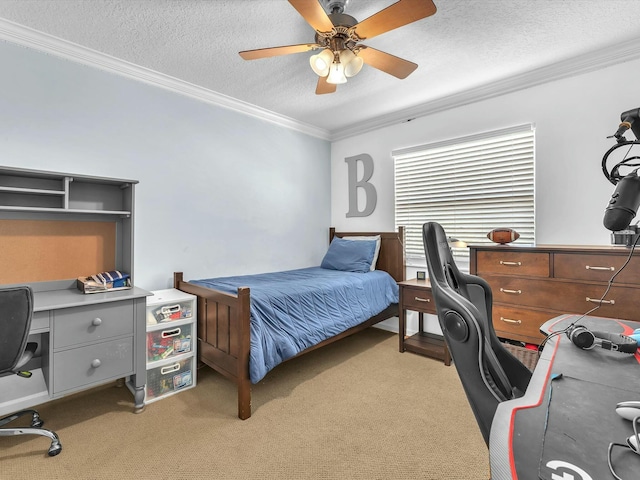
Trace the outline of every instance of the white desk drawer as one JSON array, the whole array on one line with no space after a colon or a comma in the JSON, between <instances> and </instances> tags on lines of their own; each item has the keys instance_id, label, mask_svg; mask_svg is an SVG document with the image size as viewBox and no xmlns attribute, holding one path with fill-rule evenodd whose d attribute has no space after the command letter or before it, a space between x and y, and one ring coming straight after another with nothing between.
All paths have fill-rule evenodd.
<instances>
[{"instance_id":1,"label":"white desk drawer","mask_svg":"<svg viewBox=\"0 0 640 480\"><path fill-rule=\"evenodd\" d=\"M30 333L40 333L49 331L50 329L49 311L41 311L39 312L34 312L32 318L30 329Z\"/></svg>"},{"instance_id":2,"label":"white desk drawer","mask_svg":"<svg viewBox=\"0 0 640 480\"><path fill-rule=\"evenodd\" d=\"M133 373L133 337L110 341L55 353L53 357L53 376L54 382L53 389L55 394L85 386L98 383L108 379L124 377Z\"/></svg>"},{"instance_id":3,"label":"white desk drawer","mask_svg":"<svg viewBox=\"0 0 640 480\"><path fill-rule=\"evenodd\" d=\"M54 311L55 325L53 334L54 350L69 346L111 338L124 335L133 335L133 327L134 312L133 301L123 301L83 307L68 308Z\"/></svg>"}]
</instances>

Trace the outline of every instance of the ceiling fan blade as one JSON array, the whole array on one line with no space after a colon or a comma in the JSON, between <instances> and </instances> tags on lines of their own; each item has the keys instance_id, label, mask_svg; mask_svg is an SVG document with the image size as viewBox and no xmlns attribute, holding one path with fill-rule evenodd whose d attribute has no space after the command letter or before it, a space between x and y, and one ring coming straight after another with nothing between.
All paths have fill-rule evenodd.
<instances>
[{"instance_id":1,"label":"ceiling fan blade","mask_svg":"<svg viewBox=\"0 0 640 480\"><path fill-rule=\"evenodd\" d=\"M299 45L294 45L274 47L243 51L239 52L240 56L246 60L251 60L283 55L298 53L309 51L318 48L322 48L317 44L297 44Z\"/></svg>"},{"instance_id":2,"label":"ceiling fan blade","mask_svg":"<svg viewBox=\"0 0 640 480\"><path fill-rule=\"evenodd\" d=\"M315 93L318 95L332 93L336 91L338 85L329 83L326 80L327 77L319 77Z\"/></svg>"},{"instance_id":3,"label":"ceiling fan blade","mask_svg":"<svg viewBox=\"0 0 640 480\"><path fill-rule=\"evenodd\" d=\"M400 0L359 23L355 27L356 34L362 39L368 39L394 29L408 24L432 15L436 13L436 7L432 0Z\"/></svg>"},{"instance_id":4,"label":"ceiling fan blade","mask_svg":"<svg viewBox=\"0 0 640 480\"><path fill-rule=\"evenodd\" d=\"M373 67L400 79L404 79L416 69L418 65L414 63L392 55L363 45L359 46L363 48L358 52L358 56L362 58L365 63Z\"/></svg>"},{"instance_id":5,"label":"ceiling fan blade","mask_svg":"<svg viewBox=\"0 0 640 480\"><path fill-rule=\"evenodd\" d=\"M310 25L316 30L322 32L331 32L334 26L318 0L289 0L289 2Z\"/></svg>"}]
</instances>

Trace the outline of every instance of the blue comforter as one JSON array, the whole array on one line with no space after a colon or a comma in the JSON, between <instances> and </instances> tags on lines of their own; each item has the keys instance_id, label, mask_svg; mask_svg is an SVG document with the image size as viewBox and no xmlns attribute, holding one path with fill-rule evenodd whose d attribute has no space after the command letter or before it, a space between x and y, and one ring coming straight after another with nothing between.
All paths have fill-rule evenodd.
<instances>
[{"instance_id":1,"label":"blue comforter","mask_svg":"<svg viewBox=\"0 0 640 480\"><path fill-rule=\"evenodd\" d=\"M391 304L398 302L398 285L388 273L378 270L365 273L353 273L313 267L302 269L272 273L197 280L189 282L236 295L238 286L250 287L251 342L249 367L251 382L255 384L281 362L294 356L303 350L359 324L382 311Z\"/></svg>"}]
</instances>

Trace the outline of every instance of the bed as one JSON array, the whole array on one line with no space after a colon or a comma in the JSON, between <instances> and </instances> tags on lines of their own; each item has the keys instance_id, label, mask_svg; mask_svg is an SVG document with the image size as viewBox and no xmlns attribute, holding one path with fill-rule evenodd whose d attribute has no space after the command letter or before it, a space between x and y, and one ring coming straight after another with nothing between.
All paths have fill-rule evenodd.
<instances>
[{"instance_id":1,"label":"bed","mask_svg":"<svg viewBox=\"0 0 640 480\"><path fill-rule=\"evenodd\" d=\"M397 282L405 279L404 245L404 227L399 227L397 232L337 232L332 227L329 232L330 246L322 265L326 267L329 254L338 242L348 239L368 239L378 235L375 270L369 274L342 272L318 267L269 274L269 281L278 280L264 289L265 274L185 281L182 272L174 272L174 288L197 296L198 348L199 361L237 383L238 417L243 420L251 417L251 387L279 363L304 354L358 332L398 314L397 292L394 303L388 293L374 293L388 291L383 282L392 283L397 288ZM283 311L303 311L310 322L302 328L297 328L295 321L276 325L288 340L276 347L269 347L262 336L273 336L273 329L263 334L264 326L260 317L268 310L275 310L280 317ZM345 300L340 302L324 302L325 306L331 304L327 312L316 312L309 302L328 293L320 290L334 280L327 277L336 277L338 282L355 283L356 289L369 291L364 300L351 300L348 284L339 294ZM336 303L348 304L352 307L358 304L357 313L349 312L348 324L317 327L316 323L327 317L334 319L337 315L333 307ZM275 290L285 294L289 291L296 294L277 301L263 299L266 290ZM307 291L308 279L315 278L319 270L325 270L322 280L311 280L319 291ZM291 329L303 330L303 339L290 339ZM255 360L265 353L256 350L266 350L267 365ZM374 282L374 286L361 285L365 278ZM384 305L379 305L379 297L385 297ZM371 242L357 242L360 246ZM359 315L367 318L355 318ZM273 323L267 318L267 324Z\"/></svg>"}]
</instances>

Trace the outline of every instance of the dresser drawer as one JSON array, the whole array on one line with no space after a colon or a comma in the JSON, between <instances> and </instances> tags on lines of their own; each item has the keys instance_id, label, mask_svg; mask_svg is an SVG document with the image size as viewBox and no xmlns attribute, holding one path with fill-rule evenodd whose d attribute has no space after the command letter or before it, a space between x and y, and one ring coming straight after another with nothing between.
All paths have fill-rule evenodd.
<instances>
[{"instance_id":1,"label":"dresser drawer","mask_svg":"<svg viewBox=\"0 0 640 480\"><path fill-rule=\"evenodd\" d=\"M540 279L527 279L503 276L499 277L485 277L491 286L493 293L494 302L523 307L536 307L547 310L555 310L561 313L584 313L596 306L606 287L600 284L584 284L562 281L547 281ZM631 287L613 286L605 298L604 302L594 315L612 318L621 318L631 320L640 320L640 312L634 299L637 295L637 289Z\"/></svg>"},{"instance_id":2,"label":"dresser drawer","mask_svg":"<svg viewBox=\"0 0 640 480\"><path fill-rule=\"evenodd\" d=\"M557 313L549 313L515 307L510 307L494 304L493 309L493 323L497 336L538 344L546 337L539 331L539 327L548 320L557 316Z\"/></svg>"},{"instance_id":3,"label":"dresser drawer","mask_svg":"<svg viewBox=\"0 0 640 480\"><path fill-rule=\"evenodd\" d=\"M88 346L71 349L56 353L53 357L53 377L54 381L53 388L55 394L101 382L126 376L134 373L133 364L133 337L109 341Z\"/></svg>"},{"instance_id":4,"label":"dresser drawer","mask_svg":"<svg viewBox=\"0 0 640 480\"><path fill-rule=\"evenodd\" d=\"M425 289L402 286L402 292L403 298L402 302L403 308L420 312L436 314L436 308L431 291Z\"/></svg>"},{"instance_id":5,"label":"dresser drawer","mask_svg":"<svg viewBox=\"0 0 640 480\"><path fill-rule=\"evenodd\" d=\"M77 307L58 310L54 311L55 321L55 328L53 333L54 343L54 349L125 335L132 335L134 330L134 306L132 301L123 301L83 307Z\"/></svg>"},{"instance_id":6,"label":"dresser drawer","mask_svg":"<svg viewBox=\"0 0 640 480\"><path fill-rule=\"evenodd\" d=\"M550 273L550 253L502 251L478 251L476 262L477 275L483 276L487 274L512 275L524 276L549 277Z\"/></svg>"},{"instance_id":7,"label":"dresser drawer","mask_svg":"<svg viewBox=\"0 0 640 480\"><path fill-rule=\"evenodd\" d=\"M560 254L558 253L554 255L554 272L556 278L561 278L592 281L608 282L613 275L618 272L627 259L626 255L570 254ZM615 283L637 284L640 285L640 257L634 256L622 272L616 276Z\"/></svg>"}]
</instances>

